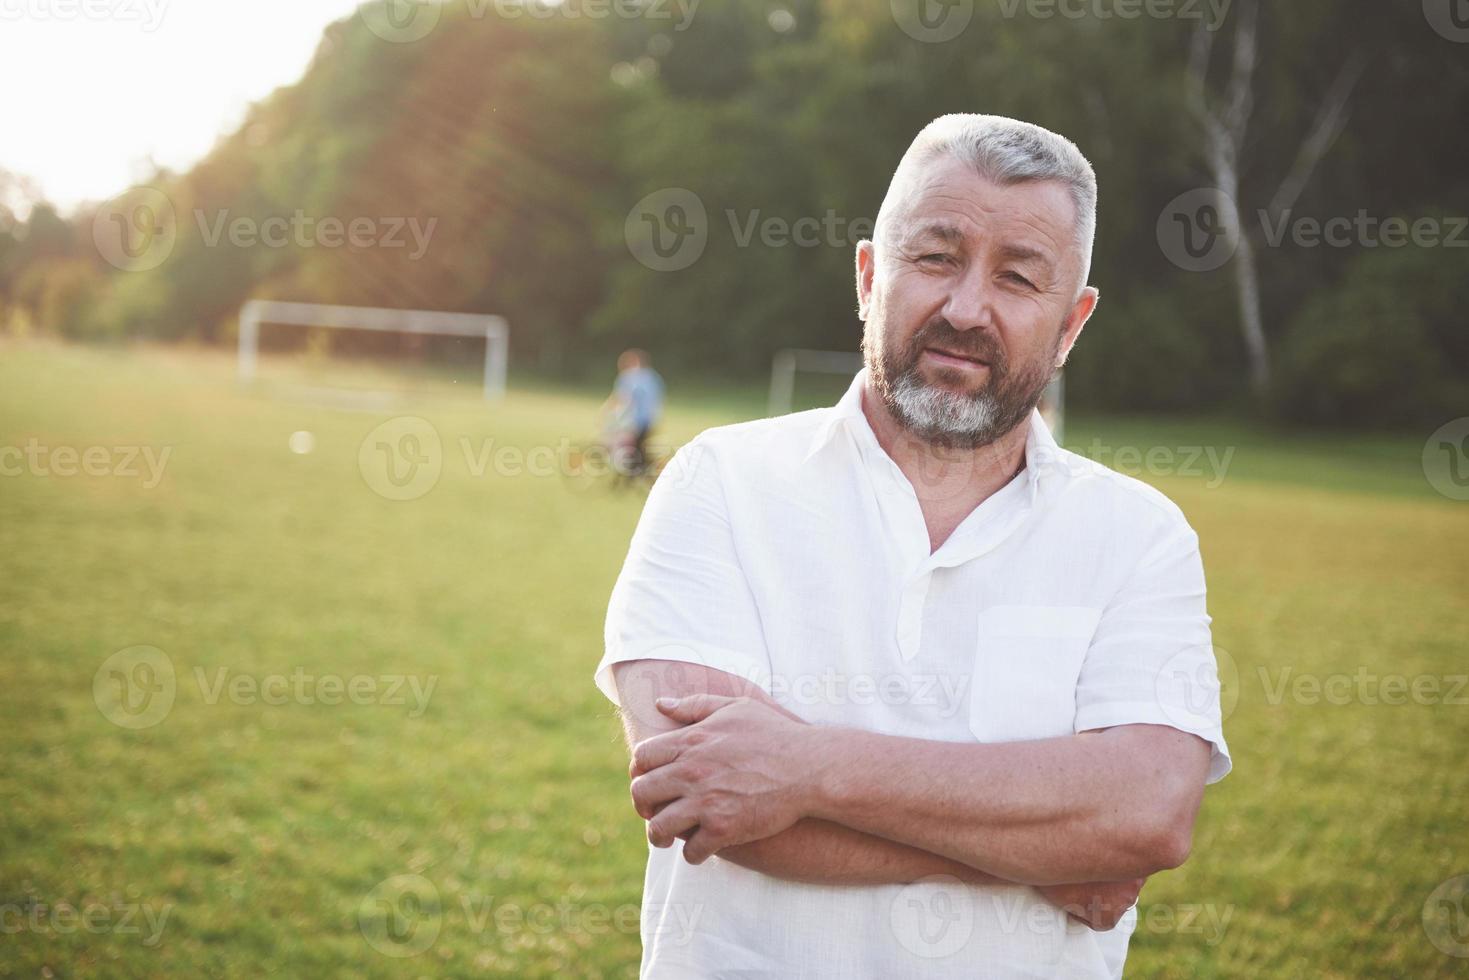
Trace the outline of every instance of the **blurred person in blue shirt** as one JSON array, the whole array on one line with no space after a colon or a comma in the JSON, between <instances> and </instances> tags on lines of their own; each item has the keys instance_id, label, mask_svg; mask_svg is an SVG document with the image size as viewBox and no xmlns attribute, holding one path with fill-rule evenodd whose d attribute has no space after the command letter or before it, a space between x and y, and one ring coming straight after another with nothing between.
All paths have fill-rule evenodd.
<instances>
[{"instance_id":1,"label":"blurred person in blue shirt","mask_svg":"<svg viewBox=\"0 0 1469 980\"><path fill-rule=\"evenodd\" d=\"M618 357L618 374L608 404L628 435L631 447L628 469L634 473L641 473L646 465L645 443L650 432L661 418L664 394L664 384L662 378L651 366L648 352L638 349L628 349Z\"/></svg>"}]
</instances>

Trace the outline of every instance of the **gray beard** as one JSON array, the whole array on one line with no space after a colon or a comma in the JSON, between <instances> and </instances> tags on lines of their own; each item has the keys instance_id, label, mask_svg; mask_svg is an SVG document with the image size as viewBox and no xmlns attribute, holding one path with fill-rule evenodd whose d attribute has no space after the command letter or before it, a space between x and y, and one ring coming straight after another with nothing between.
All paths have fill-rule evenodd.
<instances>
[{"instance_id":1,"label":"gray beard","mask_svg":"<svg viewBox=\"0 0 1469 980\"><path fill-rule=\"evenodd\" d=\"M884 400L891 414L904 428L925 441L942 447L971 449L990 444L1005 433L996 431L996 423L1001 413L989 391L973 396L967 396L926 385L913 369L899 377Z\"/></svg>"},{"instance_id":2,"label":"gray beard","mask_svg":"<svg viewBox=\"0 0 1469 980\"><path fill-rule=\"evenodd\" d=\"M869 376L889 413L902 428L926 443L941 448L971 450L991 445L1029 418L1055 371L1041 370L1015 376L996 362L991 371L1004 371L993 376L983 391L970 395L926 384L917 367L917 352L885 352L889 355L878 359L871 345L864 344ZM893 363L902 357L908 364Z\"/></svg>"}]
</instances>

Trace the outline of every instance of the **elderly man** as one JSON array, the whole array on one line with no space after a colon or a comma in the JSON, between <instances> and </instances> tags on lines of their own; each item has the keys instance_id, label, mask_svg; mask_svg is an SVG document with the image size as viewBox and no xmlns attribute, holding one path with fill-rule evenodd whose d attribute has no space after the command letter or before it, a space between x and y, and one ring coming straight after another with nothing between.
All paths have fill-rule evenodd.
<instances>
[{"instance_id":1,"label":"elderly man","mask_svg":"<svg viewBox=\"0 0 1469 980\"><path fill-rule=\"evenodd\" d=\"M1034 407L1097 305L1098 291L1087 285L1096 214L1095 173L1073 143L1034 125L991 116L947 115L925 127L902 158L855 266L865 365L836 407L708 430L682 449L652 491L612 596L597 685L621 707L633 753L631 794L651 844L644 891L644 977L1114 977L1120 975L1143 878L1185 861L1204 787L1228 772L1198 539L1174 504L1152 489L1058 448Z\"/></svg>"}]
</instances>

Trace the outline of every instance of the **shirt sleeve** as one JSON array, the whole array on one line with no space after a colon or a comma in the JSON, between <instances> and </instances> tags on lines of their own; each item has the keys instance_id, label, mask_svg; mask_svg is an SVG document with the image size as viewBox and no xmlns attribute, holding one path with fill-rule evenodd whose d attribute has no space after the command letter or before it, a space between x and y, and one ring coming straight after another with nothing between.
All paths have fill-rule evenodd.
<instances>
[{"instance_id":1,"label":"shirt sleeve","mask_svg":"<svg viewBox=\"0 0 1469 980\"><path fill-rule=\"evenodd\" d=\"M1128 581L1104 611L1084 661L1078 683L1075 730L1079 732L1132 724L1164 725L1196 735L1212 744L1208 783L1218 782L1233 766L1222 731L1221 690L1206 608L1204 573L1196 534L1181 520L1144 554Z\"/></svg>"},{"instance_id":2,"label":"shirt sleeve","mask_svg":"<svg viewBox=\"0 0 1469 980\"><path fill-rule=\"evenodd\" d=\"M755 601L738 557L714 454L702 436L678 450L661 473L649 495L609 602L604 631L605 653L594 674L597 686L613 703L619 703L611 668L618 663L651 659L694 663L732 674L770 691L769 658Z\"/></svg>"}]
</instances>

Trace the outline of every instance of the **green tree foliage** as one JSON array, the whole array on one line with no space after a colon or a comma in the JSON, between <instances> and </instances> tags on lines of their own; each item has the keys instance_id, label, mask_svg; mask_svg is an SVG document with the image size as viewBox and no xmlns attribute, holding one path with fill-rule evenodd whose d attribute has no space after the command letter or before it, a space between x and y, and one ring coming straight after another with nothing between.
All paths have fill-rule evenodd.
<instances>
[{"instance_id":1,"label":"green tree foliage","mask_svg":"<svg viewBox=\"0 0 1469 980\"><path fill-rule=\"evenodd\" d=\"M1346 270L1340 281L1314 295L1290 324L1281 342L1280 371L1271 400L1280 415L1317 424L1383 427L1451 417L1469 407L1469 383L1462 370L1469 354L1462 300L1454 286L1464 273L1445 252L1427 249L1380 247L1361 253Z\"/></svg>"},{"instance_id":2,"label":"green tree foliage","mask_svg":"<svg viewBox=\"0 0 1469 980\"><path fill-rule=\"evenodd\" d=\"M239 305L251 297L504 313L512 321L516 361L569 373L631 343L649 348L668 366L755 376L779 347L857 348L852 248L869 231L893 166L918 127L945 111L981 111L1023 117L1071 136L1095 162L1103 194L1093 278L1104 300L1068 367L1072 404L1117 410L1198 409L1246 405L1249 389L1230 269L1188 273L1170 262L1157 240L1157 221L1172 199L1209 181L1199 128L1185 97L1193 19L1096 16L1123 5L977 0L966 28L953 39L925 43L899 28L893 4L860 0L719 0L650 6L643 16L566 16L582 7L569 0L557 9L452 2L428 37L402 44L383 40L357 15L331 26L304 78L255 105L242 126L188 173L154 178L176 208L178 239L166 262L146 272L121 272L98 260L86 211L66 223L44 207L0 221L0 315L73 336L230 339ZM1464 250L1411 248L1387 257L1362 242L1331 248L1268 243L1253 209L1269 202L1296 161L1301 137L1346 57L1366 64L1345 125L1298 197L1290 217L1420 216L1423 199L1439 202L1434 216L1469 214L1468 47L1438 35L1415 2L1346 12L1325 0L1262 7L1249 139L1240 159L1244 226L1257 248L1266 339L1281 369L1267 406L1287 419L1408 423L1441 417L1469 371L1462 319L1447 300L1462 279ZM432 232L427 247L234 247L225 228L302 214L314 219L414 219ZM676 187L696 194L706 219L707 242L696 262L659 272L637 261L623 234L628 215L645 196ZM381 337L334 337L332 343L363 348L394 343ZM1405 325L1383 336L1384 317L1400 307Z\"/></svg>"}]
</instances>

